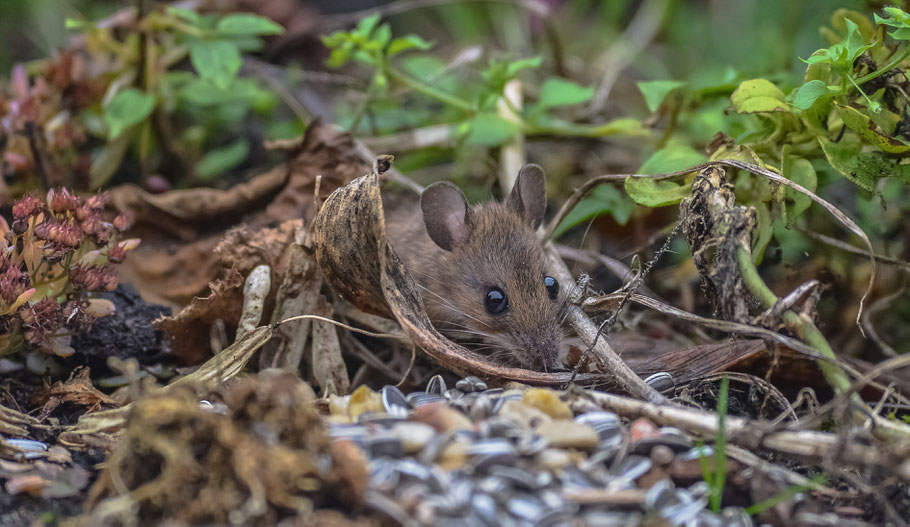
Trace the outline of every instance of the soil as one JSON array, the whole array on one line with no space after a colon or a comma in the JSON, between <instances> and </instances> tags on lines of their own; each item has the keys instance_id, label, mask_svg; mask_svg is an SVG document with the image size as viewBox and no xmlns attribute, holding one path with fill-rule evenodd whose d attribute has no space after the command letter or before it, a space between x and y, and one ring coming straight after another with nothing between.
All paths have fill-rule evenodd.
<instances>
[{"instance_id":1,"label":"soil","mask_svg":"<svg viewBox=\"0 0 910 527\"><path fill-rule=\"evenodd\" d=\"M88 361L90 368L96 362L104 363L111 356L123 359L133 358L143 365L150 365L166 359L170 352L170 347L162 331L157 330L152 322L161 317L172 314L170 308L145 302L133 286L121 283L113 292L102 294L101 297L113 301L117 310L112 314L96 320L89 334L74 336L72 343L73 348Z\"/></svg>"}]
</instances>

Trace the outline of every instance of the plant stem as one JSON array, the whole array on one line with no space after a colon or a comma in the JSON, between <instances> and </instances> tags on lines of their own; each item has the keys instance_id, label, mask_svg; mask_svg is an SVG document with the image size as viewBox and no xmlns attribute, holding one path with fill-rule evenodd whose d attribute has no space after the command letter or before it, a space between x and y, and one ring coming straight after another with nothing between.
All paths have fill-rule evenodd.
<instances>
[{"instance_id":1,"label":"plant stem","mask_svg":"<svg viewBox=\"0 0 910 527\"><path fill-rule=\"evenodd\" d=\"M565 136L595 138L626 133L629 131L624 129L622 125L617 125L617 121L612 121L598 125L592 125L561 122L539 125L525 122L525 133L528 135L542 135Z\"/></svg>"},{"instance_id":2,"label":"plant stem","mask_svg":"<svg viewBox=\"0 0 910 527\"><path fill-rule=\"evenodd\" d=\"M850 389L851 383L845 372L837 365L834 352L822 334L811 321L790 310L785 310L781 316L788 326L793 327L803 340L821 354L832 361L820 361L819 365L828 382L834 389L837 394ZM740 272L744 283L751 293L755 295L767 308L771 308L780 300L768 287L759 275L751 256L751 251L744 247L738 247L736 253Z\"/></svg>"},{"instance_id":3,"label":"plant stem","mask_svg":"<svg viewBox=\"0 0 910 527\"><path fill-rule=\"evenodd\" d=\"M401 83L422 94L437 100L443 103L468 112L475 111L474 105L468 101L447 93L411 77L390 66L386 66L384 69L387 76Z\"/></svg>"},{"instance_id":4,"label":"plant stem","mask_svg":"<svg viewBox=\"0 0 910 527\"><path fill-rule=\"evenodd\" d=\"M715 461L714 473L709 500L711 510L718 514L721 510L725 483L726 469L726 418L728 402L729 382L729 377L725 374L722 379L717 405L717 432L714 447L714 463Z\"/></svg>"},{"instance_id":5,"label":"plant stem","mask_svg":"<svg viewBox=\"0 0 910 527\"><path fill-rule=\"evenodd\" d=\"M873 110L875 104L860 87L856 80L854 80L848 73L847 77L848 79L864 98L865 99L870 110L876 113L881 110Z\"/></svg>"},{"instance_id":6,"label":"plant stem","mask_svg":"<svg viewBox=\"0 0 910 527\"><path fill-rule=\"evenodd\" d=\"M855 81L856 84L862 84L876 78L893 69L910 56L910 45L905 50L894 59L883 67L860 78Z\"/></svg>"}]
</instances>

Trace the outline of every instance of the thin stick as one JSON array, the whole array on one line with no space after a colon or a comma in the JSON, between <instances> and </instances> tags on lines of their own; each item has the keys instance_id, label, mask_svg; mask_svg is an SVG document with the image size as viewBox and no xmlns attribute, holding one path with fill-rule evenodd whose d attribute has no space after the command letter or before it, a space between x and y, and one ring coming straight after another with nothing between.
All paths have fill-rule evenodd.
<instances>
[{"instance_id":1,"label":"thin stick","mask_svg":"<svg viewBox=\"0 0 910 527\"><path fill-rule=\"evenodd\" d=\"M378 333L354 327L329 318L317 315L297 315L280 321L274 325L276 327L289 322L306 319L323 321L362 335L377 338L387 338L397 340L404 342L411 342L404 334L384 333Z\"/></svg>"}]
</instances>

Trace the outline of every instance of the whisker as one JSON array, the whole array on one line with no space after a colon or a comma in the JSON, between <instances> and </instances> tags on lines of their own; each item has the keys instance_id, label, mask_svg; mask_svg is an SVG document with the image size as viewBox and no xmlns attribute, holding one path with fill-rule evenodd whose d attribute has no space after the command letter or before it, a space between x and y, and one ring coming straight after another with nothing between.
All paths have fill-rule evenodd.
<instances>
[{"instance_id":1,"label":"whisker","mask_svg":"<svg viewBox=\"0 0 910 527\"><path fill-rule=\"evenodd\" d=\"M418 285L419 288L433 295L439 299L440 304L450 308L454 311L459 314L475 321L487 327L491 327L489 324L475 317L468 314L453 304L452 302L426 287L419 284Z\"/></svg>"}]
</instances>

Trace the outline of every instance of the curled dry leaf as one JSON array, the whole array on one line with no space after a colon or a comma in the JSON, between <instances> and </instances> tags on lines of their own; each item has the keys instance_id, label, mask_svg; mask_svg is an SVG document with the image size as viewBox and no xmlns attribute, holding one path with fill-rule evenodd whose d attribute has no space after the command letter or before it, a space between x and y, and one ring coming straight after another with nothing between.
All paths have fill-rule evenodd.
<instances>
[{"instance_id":1,"label":"curled dry leaf","mask_svg":"<svg viewBox=\"0 0 910 527\"><path fill-rule=\"evenodd\" d=\"M445 338L432 325L427 315L417 286L387 240L379 184L379 174L373 173L357 179L333 192L326 201L316 218L314 228L314 240L317 260L326 281L341 298L367 313L395 318L412 341L437 363L461 375L477 375L487 380L500 382L513 381L542 385L564 384L572 378L572 373L545 373L515 368L507 368L490 363L483 357ZM575 381L585 383L605 379L587 374L575 375Z\"/></svg>"}]
</instances>

